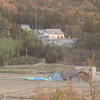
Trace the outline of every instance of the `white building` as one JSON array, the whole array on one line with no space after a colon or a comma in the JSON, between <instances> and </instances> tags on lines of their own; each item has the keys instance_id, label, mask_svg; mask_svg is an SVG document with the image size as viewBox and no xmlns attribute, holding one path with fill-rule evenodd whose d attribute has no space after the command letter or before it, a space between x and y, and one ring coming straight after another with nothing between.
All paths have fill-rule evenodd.
<instances>
[{"instance_id":1,"label":"white building","mask_svg":"<svg viewBox=\"0 0 100 100\"><path fill-rule=\"evenodd\" d=\"M43 40L54 40L64 38L64 34L66 34L59 29L46 29L43 33Z\"/></svg>"}]
</instances>

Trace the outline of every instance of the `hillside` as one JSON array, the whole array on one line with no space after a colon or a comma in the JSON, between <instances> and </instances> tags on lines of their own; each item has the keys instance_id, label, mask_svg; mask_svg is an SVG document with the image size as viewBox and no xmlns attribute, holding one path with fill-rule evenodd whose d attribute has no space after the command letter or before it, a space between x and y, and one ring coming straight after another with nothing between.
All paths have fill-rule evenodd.
<instances>
[{"instance_id":1,"label":"hillside","mask_svg":"<svg viewBox=\"0 0 100 100\"><path fill-rule=\"evenodd\" d=\"M70 63L74 63L76 65L82 65L82 63L94 53L96 54L96 66L100 64L100 55L98 55L100 52L100 20L100 9L99 4L100 6L99 0L4 0L0 1L0 52L0 65L11 65L26 64L31 64L35 63L39 61L38 58L45 58L46 56L50 58L54 57L54 53L58 55L59 52L60 57L56 57L59 58L62 62L62 60L67 61ZM71 37L72 39L77 40L73 46L73 48L66 48L62 46L63 47L48 45L48 44L44 46L43 44L34 33L34 31L31 32L33 33L29 33L27 29L23 31L20 26L22 24L29 24L29 25L32 30L37 29L61 29L65 34L65 38ZM28 55L27 59L26 60L27 53ZM53 61L55 60L54 58Z\"/></svg>"},{"instance_id":2,"label":"hillside","mask_svg":"<svg viewBox=\"0 0 100 100\"><path fill-rule=\"evenodd\" d=\"M14 24L29 24L32 29L35 29L36 27L36 23L37 23L37 27L38 29L55 28L59 28L63 30L66 33L68 33L67 36L70 35L74 35L75 38L76 37L78 37L79 31L81 34L85 34L81 32L83 31L93 33L97 32L95 30L94 32L95 28L93 31L86 29L87 26L82 24L88 21L85 20L90 19L92 20L88 22L90 23L86 25L90 25L91 28L91 23L94 20L96 25L99 21L100 19L100 4L99 0L1 0L0 5L0 12L2 17L7 19L10 23ZM67 24L69 28L71 24L71 30L67 32L66 32L67 26ZM76 25L79 27L74 27L74 30L72 26L74 26ZM72 31L73 29L74 33L70 31ZM92 18L87 18L87 17L91 17ZM75 36L75 33L76 34L78 35ZM85 28L84 26L84 25L86 26ZM36 21L37 18L37 22Z\"/></svg>"},{"instance_id":3,"label":"hillside","mask_svg":"<svg viewBox=\"0 0 100 100\"><path fill-rule=\"evenodd\" d=\"M86 13L91 15L92 14L100 12L99 4L100 6L99 0L2 0L1 2L1 6L5 8L9 8L8 10L10 10L10 7L12 8L14 6L17 8L19 4L21 5L28 6L28 5L37 7L38 8L44 9L48 8L52 9L57 10L64 14L69 14L69 15L73 14L77 11L79 11L82 16Z\"/></svg>"}]
</instances>

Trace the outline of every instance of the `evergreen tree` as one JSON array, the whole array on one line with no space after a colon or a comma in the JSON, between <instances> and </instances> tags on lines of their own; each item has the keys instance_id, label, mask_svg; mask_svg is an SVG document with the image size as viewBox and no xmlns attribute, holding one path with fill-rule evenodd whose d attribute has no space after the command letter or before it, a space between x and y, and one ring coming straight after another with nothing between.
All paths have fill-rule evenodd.
<instances>
[{"instance_id":1,"label":"evergreen tree","mask_svg":"<svg viewBox=\"0 0 100 100\"><path fill-rule=\"evenodd\" d=\"M11 39L13 38L7 38L3 37L5 38L0 38L0 65L5 65L9 63L9 60L13 58L13 57L17 57L17 56L19 53L22 45L20 44L22 43L16 40Z\"/></svg>"},{"instance_id":2,"label":"evergreen tree","mask_svg":"<svg viewBox=\"0 0 100 100\"><path fill-rule=\"evenodd\" d=\"M16 24L14 24L10 30L11 36L11 37L15 39L18 38L19 40L21 31L20 25Z\"/></svg>"},{"instance_id":3,"label":"evergreen tree","mask_svg":"<svg viewBox=\"0 0 100 100\"><path fill-rule=\"evenodd\" d=\"M96 33L96 25L95 27L96 24L93 18L94 17L87 17L87 18L84 23L82 29L84 31L88 33L92 33L90 34Z\"/></svg>"},{"instance_id":4,"label":"evergreen tree","mask_svg":"<svg viewBox=\"0 0 100 100\"><path fill-rule=\"evenodd\" d=\"M53 50L51 50L47 52L45 58L47 63L54 63L59 59L60 55L57 51Z\"/></svg>"}]
</instances>

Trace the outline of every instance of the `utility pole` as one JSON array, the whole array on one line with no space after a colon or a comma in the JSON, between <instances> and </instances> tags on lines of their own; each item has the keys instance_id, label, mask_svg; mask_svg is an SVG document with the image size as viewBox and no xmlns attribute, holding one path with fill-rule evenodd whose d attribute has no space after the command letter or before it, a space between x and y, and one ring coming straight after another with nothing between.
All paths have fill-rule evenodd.
<instances>
[{"instance_id":1,"label":"utility pole","mask_svg":"<svg viewBox=\"0 0 100 100\"><path fill-rule=\"evenodd\" d=\"M37 31L37 12L35 8L35 28ZM35 0L34 1L34 8L35 6Z\"/></svg>"},{"instance_id":2,"label":"utility pole","mask_svg":"<svg viewBox=\"0 0 100 100\"><path fill-rule=\"evenodd\" d=\"M35 12L35 28L37 31L37 12Z\"/></svg>"},{"instance_id":3,"label":"utility pole","mask_svg":"<svg viewBox=\"0 0 100 100\"><path fill-rule=\"evenodd\" d=\"M44 67L43 65L42 68L43 78L45 78L45 74ZM43 59L43 63L45 66L45 59Z\"/></svg>"},{"instance_id":4,"label":"utility pole","mask_svg":"<svg viewBox=\"0 0 100 100\"><path fill-rule=\"evenodd\" d=\"M27 46L26 48L26 59L27 57Z\"/></svg>"}]
</instances>

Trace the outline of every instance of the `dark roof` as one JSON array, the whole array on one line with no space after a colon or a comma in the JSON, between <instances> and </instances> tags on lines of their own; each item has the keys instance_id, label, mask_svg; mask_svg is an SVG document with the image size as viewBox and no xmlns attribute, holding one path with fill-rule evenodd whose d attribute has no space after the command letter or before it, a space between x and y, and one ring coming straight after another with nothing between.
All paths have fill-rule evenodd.
<instances>
[{"instance_id":1,"label":"dark roof","mask_svg":"<svg viewBox=\"0 0 100 100\"><path fill-rule=\"evenodd\" d=\"M63 38L65 39L61 39L57 41L55 41L55 44L60 44L60 43L64 44L69 43L73 43L75 42L71 39Z\"/></svg>"}]
</instances>

